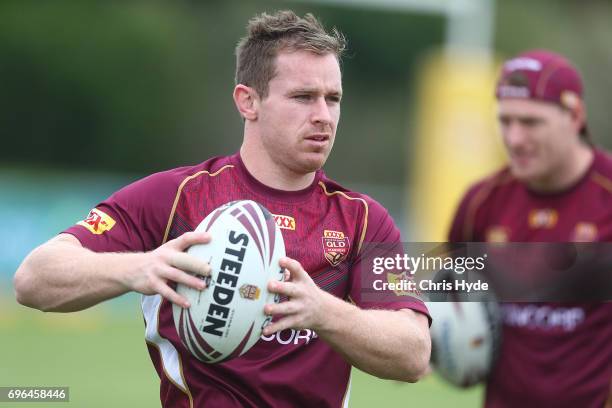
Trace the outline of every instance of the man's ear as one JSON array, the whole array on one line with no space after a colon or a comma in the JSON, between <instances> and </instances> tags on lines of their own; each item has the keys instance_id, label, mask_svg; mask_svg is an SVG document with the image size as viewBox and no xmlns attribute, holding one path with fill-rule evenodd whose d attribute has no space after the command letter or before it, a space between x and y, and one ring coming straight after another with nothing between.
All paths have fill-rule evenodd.
<instances>
[{"instance_id":1,"label":"man's ear","mask_svg":"<svg viewBox=\"0 0 612 408\"><path fill-rule=\"evenodd\" d=\"M576 107L577 108L573 111L573 115L576 125L577 132L579 133L582 128L586 125L587 117L585 104L582 98Z\"/></svg>"},{"instance_id":2,"label":"man's ear","mask_svg":"<svg viewBox=\"0 0 612 408\"><path fill-rule=\"evenodd\" d=\"M239 84L234 87L233 98L238 111L245 120L256 120L258 111L259 97L255 89L242 84Z\"/></svg>"},{"instance_id":3,"label":"man's ear","mask_svg":"<svg viewBox=\"0 0 612 408\"><path fill-rule=\"evenodd\" d=\"M586 123L586 109L584 101L577 95L572 92L564 92L561 98L562 104L569 110L574 128L576 129L577 134Z\"/></svg>"}]
</instances>

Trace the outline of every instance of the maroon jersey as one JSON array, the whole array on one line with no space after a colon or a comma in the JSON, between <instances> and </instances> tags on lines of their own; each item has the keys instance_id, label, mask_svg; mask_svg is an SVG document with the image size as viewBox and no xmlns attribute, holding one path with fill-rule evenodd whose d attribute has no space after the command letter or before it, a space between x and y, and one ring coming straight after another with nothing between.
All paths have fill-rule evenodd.
<instances>
[{"instance_id":1,"label":"maroon jersey","mask_svg":"<svg viewBox=\"0 0 612 408\"><path fill-rule=\"evenodd\" d=\"M76 236L83 245L95 251L148 251L195 228L207 215L220 205L239 199L252 199L264 205L274 216L282 232L288 256L299 261L318 286L340 298L354 302L362 308L411 309L427 314L425 304L415 299L379 304L361 302L360 250L366 242L400 242L400 234L386 210L367 196L347 191L318 171L312 185L301 191L290 192L280 191L263 185L250 175L237 154L229 157L213 158L199 165L154 174L124 188L96 207L85 220L65 231ZM263 338L243 356L221 364L207 365L192 357L180 340L174 325L171 303L156 295L143 297L142 306L146 324L146 339L151 357L161 380L161 400L164 407L250 407L343 406L348 400L350 365L311 329L285 330Z\"/></svg>"},{"instance_id":2,"label":"maroon jersey","mask_svg":"<svg viewBox=\"0 0 612 408\"><path fill-rule=\"evenodd\" d=\"M488 381L485 403L487 407L603 407L609 392L612 375L612 303L502 303L502 313L504 318L502 348L499 359ZM602 151L595 150L594 161L585 176L571 188L555 194L539 194L528 190L524 184L515 179L507 168L480 182L470 189L461 203L451 228L449 240L455 242L489 242L502 241L525 242L575 242L612 241L612 158Z\"/></svg>"}]
</instances>

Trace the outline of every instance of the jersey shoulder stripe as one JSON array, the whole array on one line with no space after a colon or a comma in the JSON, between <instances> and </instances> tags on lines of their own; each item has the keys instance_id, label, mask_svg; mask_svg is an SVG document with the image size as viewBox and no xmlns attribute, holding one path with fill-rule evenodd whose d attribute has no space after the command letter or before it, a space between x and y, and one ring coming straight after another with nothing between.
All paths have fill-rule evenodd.
<instances>
[{"instance_id":1,"label":"jersey shoulder stripe","mask_svg":"<svg viewBox=\"0 0 612 408\"><path fill-rule=\"evenodd\" d=\"M364 208L364 214L359 242L357 248L357 253L360 253L361 248L363 244L368 226L368 218L369 208L368 204L364 198L358 197L352 197L346 192L338 190L336 191L330 191L324 182L320 180L319 185L322 188L323 192L327 197L338 196L348 200L361 202Z\"/></svg>"},{"instance_id":2,"label":"jersey shoulder stripe","mask_svg":"<svg viewBox=\"0 0 612 408\"><path fill-rule=\"evenodd\" d=\"M168 220L162 242L163 245L167 241L171 226L176 210L180 197L182 191L186 184L190 181L199 177L204 176L215 177L217 176L226 170L234 168L234 165L228 164L223 166L217 170L213 172L209 170L205 170L199 171L192 175L188 176L182 181L177 189L176 195L173 204Z\"/></svg>"},{"instance_id":3,"label":"jersey shoulder stripe","mask_svg":"<svg viewBox=\"0 0 612 408\"><path fill-rule=\"evenodd\" d=\"M462 236L464 241L469 241L474 239L474 228L476 216L479 209L491 195L496 188L502 186L507 185L516 179L511 174L509 168L506 167L501 170L488 177L476 184L473 188L473 192L466 197L468 201L466 214L463 225Z\"/></svg>"}]
</instances>

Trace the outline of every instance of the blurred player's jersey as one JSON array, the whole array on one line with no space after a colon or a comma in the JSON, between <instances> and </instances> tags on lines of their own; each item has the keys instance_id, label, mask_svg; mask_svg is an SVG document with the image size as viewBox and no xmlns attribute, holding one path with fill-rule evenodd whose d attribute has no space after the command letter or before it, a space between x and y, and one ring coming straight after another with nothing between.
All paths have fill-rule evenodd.
<instances>
[{"instance_id":1,"label":"blurred player's jersey","mask_svg":"<svg viewBox=\"0 0 612 408\"><path fill-rule=\"evenodd\" d=\"M502 305L504 322L501 353L487 384L486 407L538 407L603 407L609 392L612 375L612 303L507 303ZM565 191L548 195L534 193L513 177L507 168L480 182L470 189L461 203L451 228L449 240L455 242L612 242L612 158L604 152L595 150L594 160L589 170L579 182Z\"/></svg>"},{"instance_id":2,"label":"blurred player's jersey","mask_svg":"<svg viewBox=\"0 0 612 408\"><path fill-rule=\"evenodd\" d=\"M275 190L260 183L248 173L238 154L228 157L214 158L198 165L155 174L124 188L96 207L85 220L64 231L76 236L82 245L95 251L148 251L195 228L211 212L220 205L239 199L252 199L264 205L274 216L282 232L288 257L297 259L319 287L341 298L354 302L361 307L393 309L408 308L427 314L426 308L420 300L410 297L387 303L367 303L361 301L360 250L366 242L400 242L400 233L385 209L369 197L345 190L318 171L312 185L302 191L288 192ZM146 339L151 357L161 380L160 398L164 407L295 407L299 406L338 407L348 403L350 365L312 330L286 330L264 337L243 356L221 364L207 365L192 357L180 340L174 326L171 303L157 295L143 297L142 306L146 324Z\"/></svg>"}]
</instances>

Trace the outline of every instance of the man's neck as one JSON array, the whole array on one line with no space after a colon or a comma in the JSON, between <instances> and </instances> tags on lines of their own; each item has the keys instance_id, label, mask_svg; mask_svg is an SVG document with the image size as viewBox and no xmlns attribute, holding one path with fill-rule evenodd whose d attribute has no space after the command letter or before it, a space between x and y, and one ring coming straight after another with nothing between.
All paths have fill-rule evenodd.
<instances>
[{"instance_id":1,"label":"man's neck","mask_svg":"<svg viewBox=\"0 0 612 408\"><path fill-rule=\"evenodd\" d=\"M248 172L259 182L269 187L280 190L289 191L298 191L309 187L312 183L315 177L315 172L304 174L294 172L271 159L265 151L257 151L254 149L250 149L247 145L243 144L240 150L240 156Z\"/></svg>"},{"instance_id":2,"label":"man's neck","mask_svg":"<svg viewBox=\"0 0 612 408\"><path fill-rule=\"evenodd\" d=\"M548 193L560 192L569 189L581 180L590 168L594 158L594 150L585 144L581 144L579 149L574 150L572 156L562 165L560 169L549 178L545 180L539 180L532 183L528 183L529 187L534 191Z\"/></svg>"}]
</instances>

